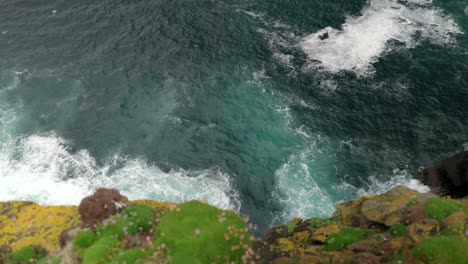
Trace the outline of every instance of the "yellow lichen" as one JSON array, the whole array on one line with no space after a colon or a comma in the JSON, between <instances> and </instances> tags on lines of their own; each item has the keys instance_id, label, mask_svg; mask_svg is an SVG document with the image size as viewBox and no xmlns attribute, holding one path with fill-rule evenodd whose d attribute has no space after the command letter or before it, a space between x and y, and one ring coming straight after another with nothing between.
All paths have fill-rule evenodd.
<instances>
[{"instance_id":1,"label":"yellow lichen","mask_svg":"<svg viewBox=\"0 0 468 264\"><path fill-rule=\"evenodd\" d=\"M5 245L10 247L15 251L29 245L41 245L51 252L55 252L60 249L59 242L59 237L62 231L81 224L80 217L76 206L43 206L30 202L7 202L5 203L0 203L0 246Z\"/></svg>"},{"instance_id":2,"label":"yellow lichen","mask_svg":"<svg viewBox=\"0 0 468 264\"><path fill-rule=\"evenodd\" d=\"M158 212L164 212L170 209L170 208L174 208L176 205L175 203L167 202L161 202L150 200L145 199L141 200L137 200L129 202L129 205L145 205L153 208Z\"/></svg>"},{"instance_id":3,"label":"yellow lichen","mask_svg":"<svg viewBox=\"0 0 468 264\"><path fill-rule=\"evenodd\" d=\"M286 238L278 238L277 240L277 244L278 244L276 248L282 253L284 254L293 255L297 252L297 249L294 243L288 239Z\"/></svg>"},{"instance_id":4,"label":"yellow lichen","mask_svg":"<svg viewBox=\"0 0 468 264\"><path fill-rule=\"evenodd\" d=\"M413 242L418 243L427 237L431 235L431 233L435 233L439 231L439 227L437 224L433 223L427 224L419 223L415 223L408 226L407 233L408 236Z\"/></svg>"},{"instance_id":5,"label":"yellow lichen","mask_svg":"<svg viewBox=\"0 0 468 264\"><path fill-rule=\"evenodd\" d=\"M321 242L324 243L330 234L337 233L342 230L341 229L338 225L332 224L333 225L329 225L323 226L315 230L312 235L312 239L315 241Z\"/></svg>"},{"instance_id":6,"label":"yellow lichen","mask_svg":"<svg viewBox=\"0 0 468 264\"><path fill-rule=\"evenodd\" d=\"M306 244L310 236L310 233L307 231L303 231L294 234L292 240L293 240L295 244L300 245L302 246Z\"/></svg>"}]
</instances>

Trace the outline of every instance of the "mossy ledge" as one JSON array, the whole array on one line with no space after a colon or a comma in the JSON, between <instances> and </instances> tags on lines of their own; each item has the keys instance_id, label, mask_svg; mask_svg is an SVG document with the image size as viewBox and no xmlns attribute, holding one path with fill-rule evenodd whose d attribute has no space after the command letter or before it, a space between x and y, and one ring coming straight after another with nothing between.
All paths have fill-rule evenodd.
<instances>
[{"instance_id":1,"label":"mossy ledge","mask_svg":"<svg viewBox=\"0 0 468 264\"><path fill-rule=\"evenodd\" d=\"M400 185L383 194L359 199L341 204L331 218L294 219L285 224L270 228L262 238L253 238L251 230L256 226L234 212L219 209L199 201L190 201L178 204L146 200L130 201L115 190L101 189L93 196L85 198L80 206L41 206L31 202L0 202L0 263L154 263L442 263L468 263L468 199L454 199L438 197L432 194L422 194Z\"/></svg>"}]
</instances>

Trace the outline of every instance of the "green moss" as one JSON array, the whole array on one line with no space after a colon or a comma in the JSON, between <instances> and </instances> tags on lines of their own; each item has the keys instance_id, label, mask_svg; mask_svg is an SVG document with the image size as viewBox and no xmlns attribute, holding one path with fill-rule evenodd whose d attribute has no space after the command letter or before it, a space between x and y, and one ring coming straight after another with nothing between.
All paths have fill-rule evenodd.
<instances>
[{"instance_id":1,"label":"green moss","mask_svg":"<svg viewBox=\"0 0 468 264\"><path fill-rule=\"evenodd\" d=\"M76 253L77 251L80 256L81 252L85 249L91 246L98 238L95 233L89 230L85 230L85 231L79 233L75 236L73 244L73 248Z\"/></svg>"},{"instance_id":2,"label":"green moss","mask_svg":"<svg viewBox=\"0 0 468 264\"><path fill-rule=\"evenodd\" d=\"M418 204L418 201L415 199L411 199L407 204L407 206L413 206Z\"/></svg>"},{"instance_id":3,"label":"green moss","mask_svg":"<svg viewBox=\"0 0 468 264\"><path fill-rule=\"evenodd\" d=\"M440 222L441 222L448 216L457 211L461 209L462 205L458 201L449 199L445 199L437 197L431 197L425 202L423 206L425 213L428 218L433 218Z\"/></svg>"},{"instance_id":4,"label":"green moss","mask_svg":"<svg viewBox=\"0 0 468 264\"><path fill-rule=\"evenodd\" d=\"M90 247L84 251L83 256L83 264L93 264L108 263L117 246L117 240L114 238L109 236L101 238L97 241Z\"/></svg>"},{"instance_id":5,"label":"green moss","mask_svg":"<svg viewBox=\"0 0 468 264\"><path fill-rule=\"evenodd\" d=\"M241 258L247 248L251 246L248 230L245 224L239 216L233 212L225 211L197 201L193 201L181 204L175 209L166 213L161 219L154 236L154 244L158 247L164 247L168 250L171 263L231 263L229 262L241 263Z\"/></svg>"},{"instance_id":6,"label":"green moss","mask_svg":"<svg viewBox=\"0 0 468 264\"><path fill-rule=\"evenodd\" d=\"M27 246L17 251L8 255L7 259L8 259L7 263L12 264L22 264L31 263L32 261L36 261L44 257L45 257L46 253L42 250L32 246Z\"/></svg>"},{"instance_id":7,"label":"green moss","mask_svg":"<svg viewBox=\"0 0 468 264\"><path fill-rule=\"evenodd\" d=\"M458 235L453 235L449 236L441 236L429 238L424 240L418 245L413 249L413 254L420 260L425 263L452 264L464 264L468 262L468 240Z\"/></svg>"},{"instance_id":8,"label":"green moss","mask_svg":"<svg viewBox=\"0 0 468 264\"><path fill-rule=\"evenodd\" d=\"M288 232L288 234L292 234L297 226L297 222L293 220L293 221L288 222L286 225Z\"/></svg>"},{"instance_id":9,"label":"green moss","mask_svg":"<svg viewBox=\"0 0 468 264\"><path fill-rule=\"evenodd\" d=\"M113 264L134 264L142 261L146 256L145 252L138 248L134 248L136 249L132 249L122 252L118 253L112 261Z\"/></svg>"},{"instance_id":10,"label":"green moss","mask_svg":"<svg viewBox=\"0 0 468 264\"><path fill-rule=\"evenodd\" d=\"M406 232L406 227L405 225L400 223L397 223L393 225L389 228L389 233L394 237L402 237Z\"/></svg>"},{"instance_id":11,"label":"green moss","mask_svg":"<svg viewBox=\"0 0 468 264\"><path fill-rule=\"evenodd\" d=\"M38 264L61 264L61 258L58 256L51 256L43 258L38 262L36 263Z\"/></svg>"},{"instance_id":12,"label":"green moss","mask_svg":"<svg viewBox=\"0 0 468 264\"><path fill-rule=\"evenodd\" d=\"M341 232L332 234L328 237L325 243L324 250L328 251L332 251L341 250L350 244L357 242L370 236L371 235L375 234L375 231L368 229L362 229L349 227L342 230Z\"/></svg>"},{"instance_id":13,"label":"green moss","mask_svg":"<svg viewBox=\"0 0 468 264\"><path fill-rule=\"evenodd\" d=\"M135 235L140 232L146 232L150 230L153 226L155 224L156 212L154 209L145 205L135 205L130 207L117 215L113 216L108 219L103 223L98 226L97 231L99 237L112 236L120 240L128 234Z\"/></svg>"},{"instance_id":14,"label":"green moss","mask_svg":"<svg viewBox=\"0 0 468 264\"><path fill-rule=\"evenodd\" d=\"M339 225L339 222L331 220L332 219L318 218L312 218L309 220L310 222L309 226L312 228L316 228L327 225Z\"/></svg>"}]
</instances>

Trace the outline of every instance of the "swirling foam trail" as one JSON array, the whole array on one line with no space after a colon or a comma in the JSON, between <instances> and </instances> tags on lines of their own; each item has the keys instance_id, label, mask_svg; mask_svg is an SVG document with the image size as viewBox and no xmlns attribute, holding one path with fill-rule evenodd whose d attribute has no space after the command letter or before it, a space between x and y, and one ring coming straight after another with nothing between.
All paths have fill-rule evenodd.
<instances>
[{"instance_id":1,"label":"swirling foam trail","mask_svg":"<svg viewBox=\"0 0 468 264\"><path fill-rule=\"evenodd\" d=\"M193 199L207 199L209 203L224 208L239 209L240 205L237 195L231 187L229 176L217 169L210 169L198 171L186 171L181 169L168 172L164 172L158 167L139 159L128 159L117 155L103 166L99 166L91 155L85 149L72 154L69 149L70 142L53 134L33 135L5 142L0 147L0 201L13 200L30 200L49 205L68 204L78 204L83 197L90 194L98 187L106 187L117 188L132 199L149 198L162 201L181 201Z\"/></svg>"},{"instance_id":2,"label":"swirling foam trail","mask_svg":"<svg viewBox=\"0 0 468 264\"><path fill-rule=\"evenodd\" d=\"M436 44L447 44L454 41L453 35L461 32L453 20L443 14L441 10L433 7L430 0L409 0L406 5L398 1L388 0L370 0L362 12L362 16L356 17L348 17L340 29L328 27L306 37L299 45L312 62L312 67L322 69L332 73L336 73L343 70L353 71L360 76L365 76L373 73L372 63L375 63L382 54L391 49L387 43L391 40L398 40L405 48L414 48L422 38Z\"/></svg>"}]
</instances>

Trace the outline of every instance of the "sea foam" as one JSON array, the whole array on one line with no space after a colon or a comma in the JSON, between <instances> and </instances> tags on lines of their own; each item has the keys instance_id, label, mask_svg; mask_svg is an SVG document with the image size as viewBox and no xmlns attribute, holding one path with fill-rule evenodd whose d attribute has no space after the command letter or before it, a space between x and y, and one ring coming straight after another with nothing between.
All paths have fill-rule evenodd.
<instances>
[{"instance_id":1,"label":"sea foam","mask_svg":"<svg viewBox=\"0 0 468 264\"><path fill-rule=\"evenodd\" d=\"M393 49L387 44L392 40L401 43L396 47L412 48L418 45L423 39L435 44L443 45L455 42L454 35L461 32L453 20L437 8L432 5L431 1L423 0L408 0L404 5L402 1L384 0L370 0L362 11L362 16L348 16L340 29L329 27L324 28L304 38L299 45L309 58L311 68L321 69L332 73L336 73L343 70L353 71L359 76L368 76L374 72L373 63L377 62L380 56Z\"/></svg>"},{"instance_id":2,"label":"sea foam","mask_svg":"<svg viewBox=\"0 0 468 264\"><path fill-rule=\"evenodd\" d=\"M147 198L162 201L172 201L177 202L194 199L201 199L222 208L239 210L240 203L236 193L232 187L229 175L216 168L196 171L188 171L181 169L165 172L155 165L138 158L131 158L115 155L108 160L105 164L100 166L88 151L82 150L75 152L70 151L72 143L52 133L42 135L31 135L4 142L0 147L0 201L13 200L30 200L46 205L78 204L83 197L90 194L98 187L116 188L131 199L138 199Z\"/></svg>"}]
</instances>

